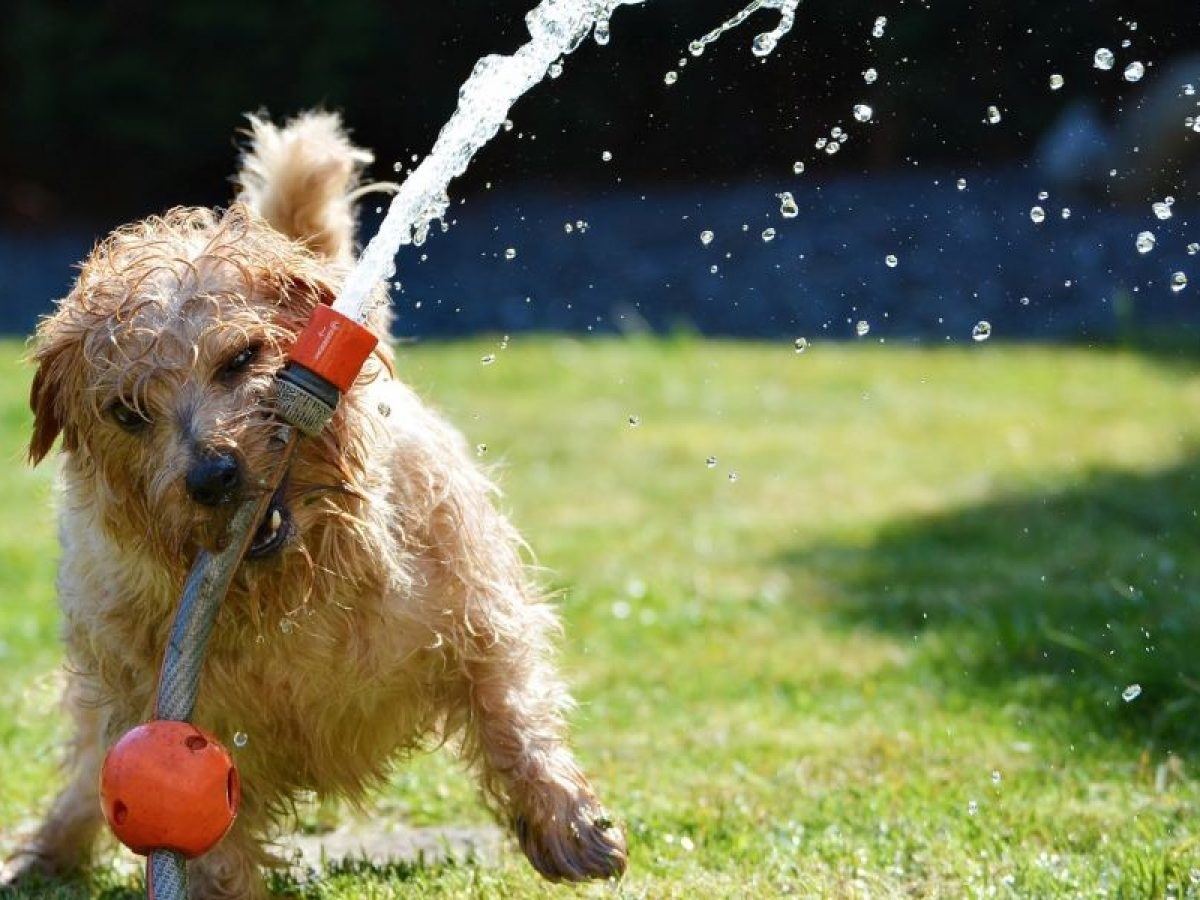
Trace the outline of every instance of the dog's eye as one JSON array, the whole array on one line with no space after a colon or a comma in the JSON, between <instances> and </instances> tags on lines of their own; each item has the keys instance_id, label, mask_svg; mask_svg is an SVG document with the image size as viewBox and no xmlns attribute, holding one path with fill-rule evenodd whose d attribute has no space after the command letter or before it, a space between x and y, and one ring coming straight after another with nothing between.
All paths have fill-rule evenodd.
<instances>
[{"instance_id":1,"label":"dog's eye","mask_svg":"<svg viewBox=\"0 0 1200 900\"><path fill-rule=\"evenodd\" d=\"M150 424L150 420L137 410L120 401L115 401L109 408L110 414L120 427L132 434L140 431Z\"/></svg>"},{"instance_id":2,"label":"dog's eye","mask_svg":"<svg viewBox=\"0 0 1200 900\"><path fill-rule=\"evenodd\" d=\"M219 376L223 379L229 378L244 370L255 358L261 349L261 344L254 343L248 346L229 359L220 369Z\"/></svg>"}]
</instances>

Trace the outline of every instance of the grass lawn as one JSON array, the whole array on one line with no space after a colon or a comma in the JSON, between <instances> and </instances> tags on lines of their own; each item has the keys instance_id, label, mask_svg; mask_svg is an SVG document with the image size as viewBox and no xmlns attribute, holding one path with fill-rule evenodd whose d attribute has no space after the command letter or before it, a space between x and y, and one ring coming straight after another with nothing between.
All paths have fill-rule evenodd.
<instances>
[{"instance_id":1,"label":"grass lawn","mask_svg":"<svg viewBox=\"0 0 1200 900\"><path fill-rule=\"evenodd\" d=\"M978 345L939 349L822 343L797 356L789 345L516 338L505 350L488 341L402 349L401 373L456 421L500 470L508 505L560 593L567 629L563 660L581 703L575 731L579 753L631 837L631 872L621 885L584 888L581 895L635 897L1200 897L1200 546L1200 360L1126 351ZM54 789L57 715L51 471L23 467L28 373L11 342L0 350L0 566L0 841L29 824ZM496 866L346 868L291 890L305 897L565 897L580 893L542 883L513 851ZM445 753L400 766L375 815L421 825L485 822L471 782ZM112 872L88 886L60 886L40 896L135 896Z\"/></svg>"}]
</instances>

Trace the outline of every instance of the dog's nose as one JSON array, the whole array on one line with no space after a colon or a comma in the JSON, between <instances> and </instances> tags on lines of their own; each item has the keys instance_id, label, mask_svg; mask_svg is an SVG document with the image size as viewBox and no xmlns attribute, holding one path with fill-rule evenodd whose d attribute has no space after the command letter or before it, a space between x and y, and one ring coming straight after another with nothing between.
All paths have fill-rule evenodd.
<instances>
[{"instance_id":1,"label":"dog's nose","mask_svg":"<svg viewBox=\"0 0 1200 900\"><path fill-rule=\"evenodd\" d=\"M219 506L232 500L241 481L240 465L236 457L230 452L218 452L207 454L197 460L188 471L185 480L187 492L196 502L206 506L214 507Z\"/></svg>"}]
</instances>

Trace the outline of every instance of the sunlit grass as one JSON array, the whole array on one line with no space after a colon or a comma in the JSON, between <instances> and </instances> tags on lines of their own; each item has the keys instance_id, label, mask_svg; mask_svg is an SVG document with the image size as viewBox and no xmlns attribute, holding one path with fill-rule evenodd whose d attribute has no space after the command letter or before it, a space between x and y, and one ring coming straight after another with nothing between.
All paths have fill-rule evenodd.
<instances>
[{"instance_id":1,"label":"sunlit grass","mask_svg":"<svg viewBox=\"0 0 1200 900\"><path fill-rule=\"evenodd\" d=\"M1200 794L1190 774L1200 736L1200 617L1200 368L1188 361L1122 351L983 345L952 349L818 344L801 356L782 345L518 338L502 350L488 341L401 349L400 373L453 418L498 470L509 508L537 553L568 622L563 661L581 701L575 732L580 755L631 833L632 868L619 893L633 897L975 895L1038 897L1191 895L1200 890ZM0 820L5 828L34 816L55 787L52 744L62 725L48 700L54 688L53 538L49 474L20 465L28 378L13 343L0 356L0 497L0 630ZM496 866L345 868L294 891L321 898L560 896L511 852ZM421 825L486 822L469 779L443 754L405 764L378 805L382 815ZM1128 704L1119 695L1132 682L1144 692Z\"/></svg>"}]
</instances>

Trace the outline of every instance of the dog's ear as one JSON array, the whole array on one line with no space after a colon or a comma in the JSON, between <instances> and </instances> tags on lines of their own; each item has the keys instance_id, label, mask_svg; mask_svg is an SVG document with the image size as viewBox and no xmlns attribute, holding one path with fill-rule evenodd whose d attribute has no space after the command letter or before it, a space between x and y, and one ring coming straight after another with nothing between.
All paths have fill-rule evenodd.
<instances>
[{"instance_id":1,"label":"dog's ear","mask_svg":"<svg viewBox=\"0 0 1200 900\"><path fill-rule=\"evenodd\" d=\"M321 304L331 305L336 298L336 290L319 272L295 269L284 275L279 285L278 313L275 323L297 334L307 323L311 317L314 309Z\"/></svg>"},{"instance_id":2,"label":"dog's ear","mask_svg":"<svg viewBox=\"0 0 1200 900\"><path fill-rule=\"evenodd\" d=\"M374 159L369 152L351 144L337 114L309 112L293 119L282 129L256 116L249 116L250 145L242 158L241 169L235 180L238 187L237 199L256 211L277 231L308 246L313 252L333 260L350 261L354 250L354 201L361 192L355 190L362 168Z\"/></svg>"},{"instance_id":3,"label":"dog's ear","mask_svg":"<svg viewBox=\"0 0 1200 900\"><path fill-rule=\"evenodd\" d=\"M45 323L40 331L42 343L31 356L38 365L30 390L30 407L34 415L33 431L27 456L32 465L36 465L48 455L60 433L66 432L63 443L69 449L74 449L74 441L66 424L65 408L68 375L77 342L63 339L50 339Z\"/></svg>"}]
</instances>

